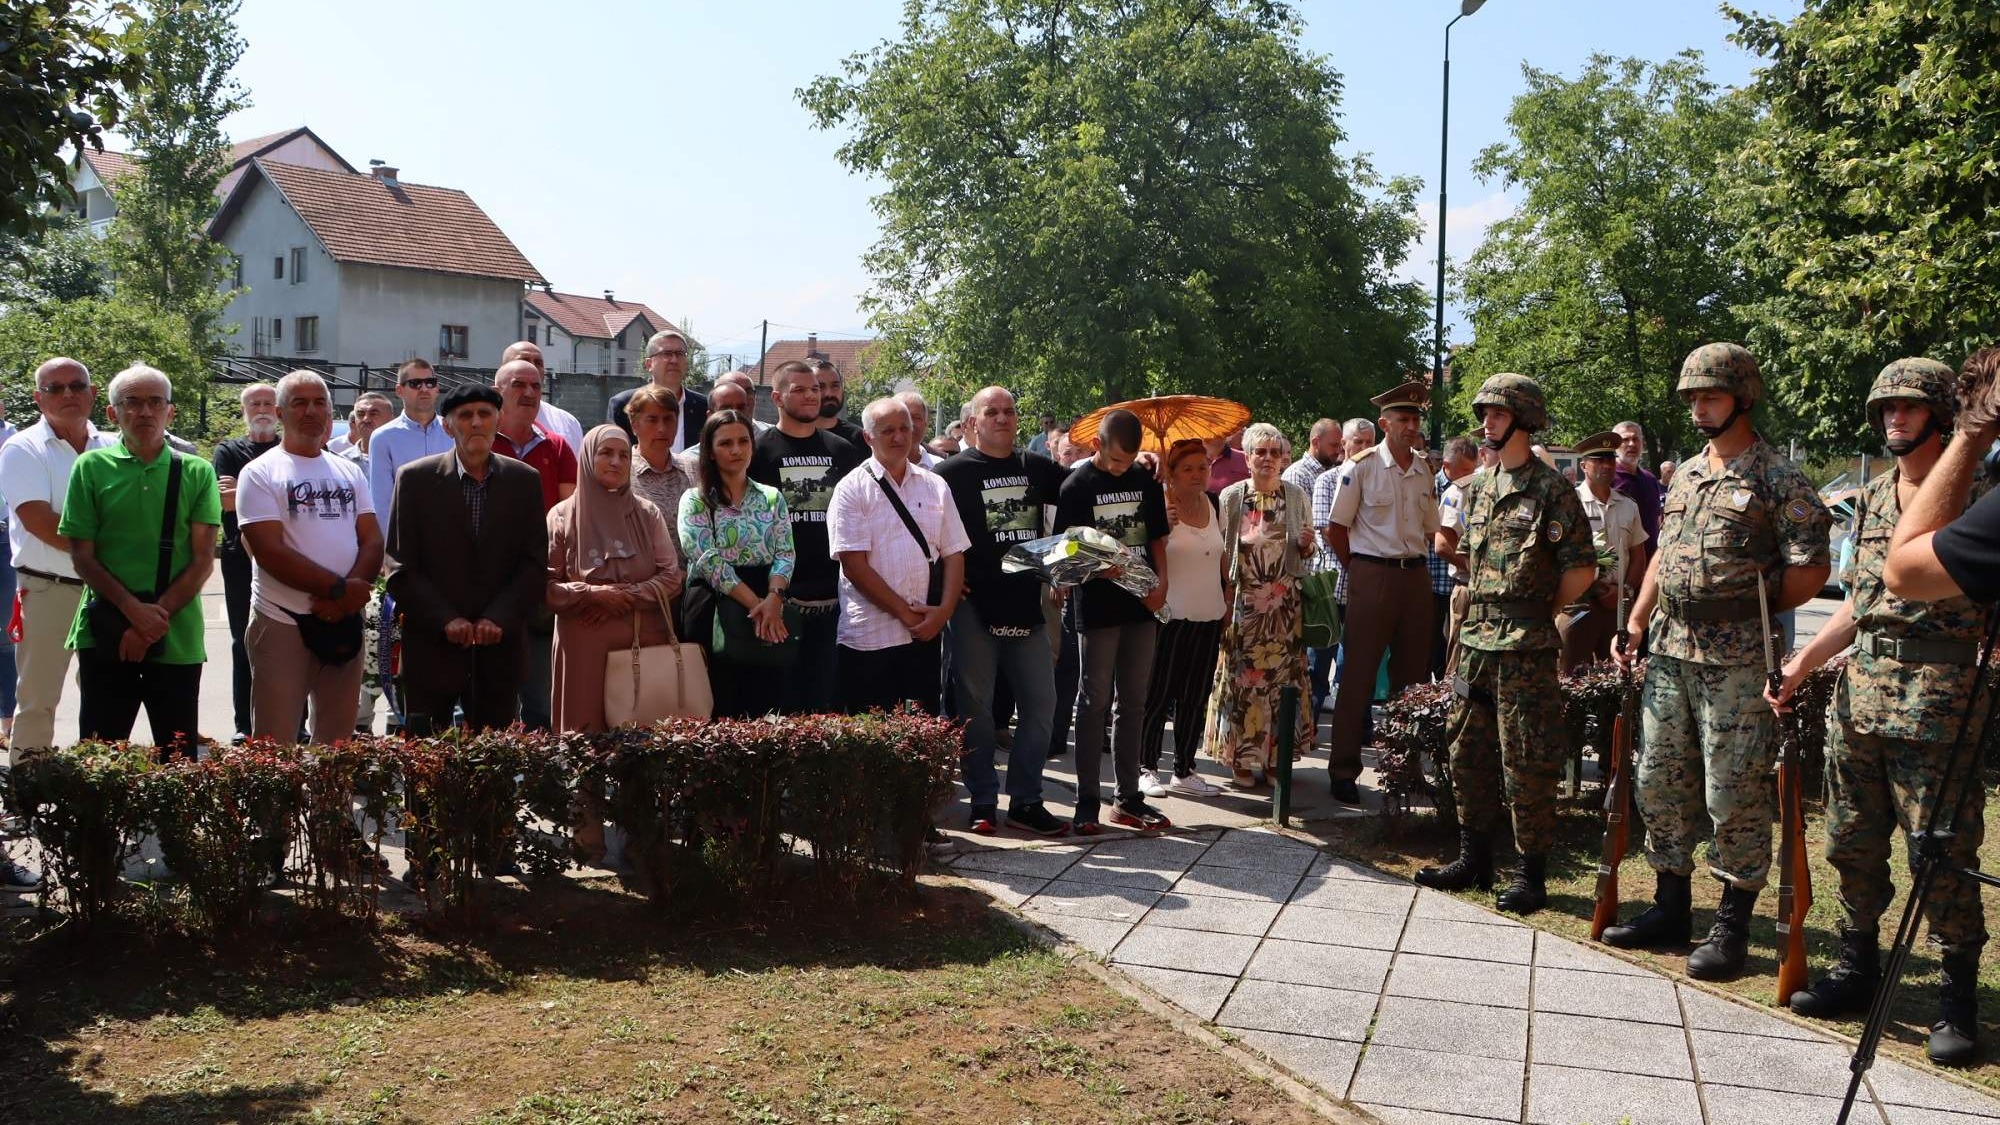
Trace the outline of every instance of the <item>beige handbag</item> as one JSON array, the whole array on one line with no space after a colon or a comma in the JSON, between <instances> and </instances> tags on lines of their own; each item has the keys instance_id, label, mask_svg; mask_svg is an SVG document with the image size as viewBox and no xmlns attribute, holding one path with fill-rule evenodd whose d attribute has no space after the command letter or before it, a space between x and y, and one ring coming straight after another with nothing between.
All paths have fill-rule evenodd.
<instances>
[{"instance_id":1,"label":"beige handbag","mask_svg":"<svg viewBox=\"0 0 2000 1125\"><path fill-rule=\"evenodd\" d=\"M634 612L634 640L630 649L610 652L606 657L604 681L604 707L607 726L646 725L675 715L707 719L712 716L713 700L703 649L699 644L680 642L675 635L671 610L663 595L658 602L666 621L668 640L664 645L640 646L640 613Z\"/></svg>"}]
</instances>

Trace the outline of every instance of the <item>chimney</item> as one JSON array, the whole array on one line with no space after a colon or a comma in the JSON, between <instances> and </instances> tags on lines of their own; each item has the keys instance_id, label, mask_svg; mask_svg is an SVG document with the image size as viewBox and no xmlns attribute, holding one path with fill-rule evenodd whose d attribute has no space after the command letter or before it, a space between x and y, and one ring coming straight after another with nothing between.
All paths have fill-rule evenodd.
<instances>
[{"instance_id":1,"label":"chimney","mask_svg":"<svg viewBox=\"0 0 2000 1125\"><path fill-rule=\"evenodd\" d=\"M816 332L809 333L807 351L808 358L819 356L817 336Z\"/></svg>"},{"instance_id":2,"label":"chimney","mask_svg":"<svg viewBox=\"0 0 2000 1125\"><path fill-rule=\"evenodd\" d=\"M399 169L393 166L387 165L379 159L371 159L369 163L371 176L391 186L396 185Z\"/></svg>"},{"instance_id":3,"label":"chimney","mask_svg":"<svg viewBox=\"0 0 2000 1125\"><path fill-rule=\"evenodd\" d=\"M605 302L616 307L617 303L615 299L614 292L607 288L604 292L604 298Z\"/></svg>"}]
</instances>

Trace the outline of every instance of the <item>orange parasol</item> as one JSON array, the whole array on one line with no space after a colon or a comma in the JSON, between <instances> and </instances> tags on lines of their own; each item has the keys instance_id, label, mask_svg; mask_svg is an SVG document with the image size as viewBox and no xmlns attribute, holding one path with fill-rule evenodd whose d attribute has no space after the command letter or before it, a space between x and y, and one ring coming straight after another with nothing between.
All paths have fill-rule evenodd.
<instances>
[{"instance_id":1,"label":"orange parasol","mask_svg":"<svg viewBox=\"0 0 2000 1125\"><path fill-rule=\"evenodd\" d=\"M1095 410L1077 421L1069 429L1070 441L1086 446L1096 439L1099 424L1109 412L1119 409L1130 410L1138 416L1146 437L1141 449L1164 455L1174 441L1186 439L1216 440L1227 437L1251 421L1250 408L1231 400L1197 395L1170 395L1118 403Z\"/></svg>"}]
</instances>

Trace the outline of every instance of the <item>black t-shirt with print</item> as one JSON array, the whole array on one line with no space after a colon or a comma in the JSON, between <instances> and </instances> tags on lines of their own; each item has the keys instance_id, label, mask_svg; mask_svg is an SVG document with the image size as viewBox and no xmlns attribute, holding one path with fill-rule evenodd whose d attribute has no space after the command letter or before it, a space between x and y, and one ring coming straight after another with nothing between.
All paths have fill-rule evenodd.
<instances>
[{"instance_id":1,"label":"black t-shirt with print","mask_svg":"<svg viewBox=\"0 0 2000 1125\"><path fill-rule=\"evenodd\" d=\"M950 488L971 545L966 554L965 573L971 599L982 623L990 627L1030 627L1044 624L1041 606L1042 582L1034 573L1004 574L1000 560L1011 546L1043 536L1044 506L1055 504L1067 472L1052 459L1041 454L1017 452L1005 458L994 458L969 447L939 464L936 470Z\"/></svg>"},{"instance_id":2,"label":"black t-shirt with print","mask_svg":"<svg viewBox=\"0 0 2000 1125\"><path fill-rule=\"evenodd\" d=\"M844 475L864 459L864 454L851 444L824 430L803 438L792 438L775 427L756 437L749 472L750 479L779 489L785 501L795 541L796 562L790 589L794 599L828 600L838 596L838 563L831 555L826 519L835 486Z\"/></svg>"},{"instance_id":3,"label":"black t-shirt with print","mask_svg":"<svg viewBox=\"0 0 2000 1125\"><path fill-rule=\"evenodd\" d=\"M1132 549L1151 566L1149 543L1166 537L1170 530L1162 485L1136 463L1121 475L1112 475L1089 460L1078 465L1060 488L1053 530L1059 532L1073 526L1093 526ZM1107 579L1090 580L1075 592L1079 627L1086 629L1115 626L1152 618L1142 601Z\"/></svg>"}]
</instances>

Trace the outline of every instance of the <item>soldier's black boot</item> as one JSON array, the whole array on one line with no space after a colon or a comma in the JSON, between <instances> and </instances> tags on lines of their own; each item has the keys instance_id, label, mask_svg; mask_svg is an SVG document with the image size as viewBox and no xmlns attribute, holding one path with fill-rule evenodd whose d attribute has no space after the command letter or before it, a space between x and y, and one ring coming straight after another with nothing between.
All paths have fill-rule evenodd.
<instances>
[{"instance_id":1,"label":"soldier's black boot","mask_svg":"<svg viewBox=\"0 0 2000 1125\"><path fill-rule=\"evenodd\" d=\"M1418 885L1438 890L1461 891L1477 886L1482 889L1490 889L1493 882L1493 868L1489 834L1468 829L1461 829L1460 853L1454 861L1442 866L1427 866L1420 869L1413 879Z\"/></svg>"},{"instance_id":2,"label":"soldier's black boot","mask_svg":"<svg viewBox=\"0 0 2000 1125\"><path fill-rule=\"evenodd\" d=\"M1687 944L1692 935L1690 876L1656 871L1656 892L1653 904L1629 923L1607 927L1602 936L1603 943L1620 948L1655 948Z\"/></svg>"},{"instance_id":3,"label":"soldier's black boot","mask_svg":"<svg viewBox=\"0 0 2000 1125\"><path fill-rule=\"evenodd\" d=\"M1876 931L1848 929L1842 932L1842 949L1839 962L1823 977L1808 988L1794 993L1789 999L1789 1006L1796 1014L1821 1019L1864 1013L1871 1006L1880 978L1878 935Z\"/></svg>"},{"instance_id":4,"label":"soldier's black boot","mask_svg":"<svg viewBox=\"0 0 2000 1125\"><path fill-rule=\"evenodd\" d=\"M1546 855L1524 853L1508 887L1498 895L1496 904L1501 911L1519 914L1530 914L1546 906Z\"/></svg>"},{"instance_id":5,"label":"soldier's black boot","mask_svg":"<svg viewBox=\"0 0 2000 1125\"><path fill-rule=\"evenodd\" d=\"M1940 1066L1965 1066L1974 1062L1977 1052L1977 954L1953 953L1943 957L1939 1017L1932 1028L1927 1047L1927 1056Z\"/></svg>"},{"instance_id":6,"label":"soldier's black boot","mask_svg":"<svg viewBox=\"0 0 2000 1125\"><path fill-rule=\"evenodd\" d=\"M1748 927L1758 893L1730 886L1725 888L1708 939L1688 956L1687 969L1688 975L1698 980L1731 981L1740 975L1747 958Z\"/></svg>"}]
</instances>

